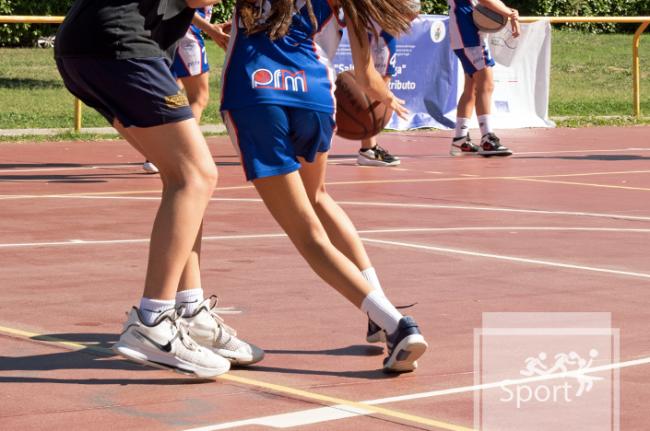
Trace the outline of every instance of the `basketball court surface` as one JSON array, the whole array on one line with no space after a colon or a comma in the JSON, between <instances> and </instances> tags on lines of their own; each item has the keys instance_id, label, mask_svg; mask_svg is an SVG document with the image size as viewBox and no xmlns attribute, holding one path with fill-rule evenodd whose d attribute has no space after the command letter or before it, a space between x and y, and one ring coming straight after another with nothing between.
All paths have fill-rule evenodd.
<instances>
[{"instance_id":1,"label":"basketball court surface","mask_svg":"<svg viewBox=\"0 0 650 431\"><path fill-rule=\"evenodd\" d=\"M356 223L389 298L398 305L418 303L407 311L416 318L430 346L415 372L398 376L382 374L383 348L365 343L366 318L313 274L261 203L253 187L244 180L239 160L226 137L208 138L221 177L205 219L202 265L204 291L220 296L219 306L239 308L243 313L223 316L239 335L267 350L265 360L249 368L235 369L214 381L199 380L133 364L112 355L109 347L117 340L126 312L141 296L150 230L161 188L159 177L142 173L140 156L123 141L0 144L0 233L0 430L261 430L265 429L344 430L473 429L473 396L480 388L474 383L474 328L480 328L484 312L611 312L613 326L620 329L620 359L613 367L620 371L620 406L621 430L647 429L650 392L650 335L648 317L650 284L650 127L503 131L499 136L516 154L511 158L449 157L449 132L385 133L378 142L403 160L398 168L373 168L356 166L357 143L336 139L331 157L326 187Z\"/></svg>"}]
</instances>

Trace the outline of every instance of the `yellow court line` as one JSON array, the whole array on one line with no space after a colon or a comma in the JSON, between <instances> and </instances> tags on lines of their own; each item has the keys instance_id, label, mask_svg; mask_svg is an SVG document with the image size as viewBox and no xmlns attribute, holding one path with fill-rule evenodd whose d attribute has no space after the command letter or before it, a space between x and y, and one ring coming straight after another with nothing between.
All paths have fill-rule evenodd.
<instances>
[{"instance_id":1,"label":"yellow court line","mask_svg":"<svg viewBox=\"0 0 650 431\"><path fill-rule=\"evenodd\" d=\"M650 188L623 186L600 184L575 182L563 181L547 180L530 178L517 178L516 181L522 181L543 183L556 184L570 185L587 187L606 188L627 190L644 191L650 191Z\"/></svg>"},{"instance_id":2,"label":"yellow court line","mask_svg":"<svg viewBox=\"0 0 650 431\"><path fill-rule=\"evenodd\" d=\"M470 428L446 422L410 414L369 404L333 397L299 389L235 375L231 373L218 376L217 379L239 384L261 388L271 391L286 394L305 399L317 401L321 403L335 405L343 405L372 412L380 415L403 420L408 422L435 427L435 428L453 431L475 431ZM110 349L68 341L57 338L8 327L0 326L0 333L30 339L36 341L42 341L72 348L76 350L90 350L104 354L115 355Z\"/></svg>"},{"instance_id":3,"label":"yellow court line","mask_svg":"<svg viewBox=\"0 0 650 431\"><path fill-rule=\"evenodd\" d=\"M650 173L650 170L597 172L569 174L535 175L517 176L497 176L485 177L481 176L469 177L465 176L444 178L425 178L403 179L376 180L328 182L324 183L328 186L348 185L387 184L414 183L423 183L465 181L490 180L540 180L546 178L577 177L586 176L620 175ZM161 189L153 190L133 190L101 192L75 193L36 195L0 195L0 200L23 199L66 196L100 196L123 195L146 194L161 193ZM253 189L254 185L244 185L240 186L216 187L215 192L232 190ZM625 188L622 186L603 186L602 187L610 187ZM638 190L647 190L640 187Z\"/></svg>"}]
</instances>

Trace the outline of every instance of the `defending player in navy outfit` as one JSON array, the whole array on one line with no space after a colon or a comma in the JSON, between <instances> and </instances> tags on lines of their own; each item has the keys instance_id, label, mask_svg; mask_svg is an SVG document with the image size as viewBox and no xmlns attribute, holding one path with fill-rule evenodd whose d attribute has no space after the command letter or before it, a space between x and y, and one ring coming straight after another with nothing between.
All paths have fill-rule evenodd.
<instances>
[{"instance_id":1,"label":"defending player in navy outfit","mask_svg":"<svg viewBox=\"0 0 650 431\"><path fill-rule=\"evenodd\" d=\"M163 186L162 197L152 230L144 292L139 306L131 309L119 340L112 348L115 352L133 361L200 377L212 377L228 371L231 362L244 364L259 361L264 354L261 350L238 339L214 312L215 303L203 298L198 261L189 257L199 255L203 214L217 182L216 167L187 100L169 70L171 53L188 28L197 8L212 5L217 0L76 0L56 36L55 55L58 68L69 91L103 115L133 147L159 167Z\"/></svg>"}]
</instances>

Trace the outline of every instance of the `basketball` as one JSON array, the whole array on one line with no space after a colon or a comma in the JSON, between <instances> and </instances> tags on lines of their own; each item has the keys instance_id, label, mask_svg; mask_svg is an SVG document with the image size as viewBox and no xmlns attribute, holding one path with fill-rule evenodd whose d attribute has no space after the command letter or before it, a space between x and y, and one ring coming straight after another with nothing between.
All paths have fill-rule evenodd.
<instances>
[{"instance_id":1,"label":"basketball","mask_svg":"<svg viewBox=\"0 0 650 431\"><path fill-rule=\"evenodd\" d=\"M474 7L473 14L473 22L480 31L488 33L494 33L503 29L506 25L508 21L508 18L480 4L479 4Z\"/></svg>"},{"instance_id":2,"label":"basketball","mask_svg":"<svg viewBox=\"0 0 650 431\"><path fill-rule=\"evenodd\" d=\"M346 71L339 74L336 81L335 97L337 106L336 115L337 135L347 139L356 140L367 139L380 133L390 119L393 111L390 107L379 101L373 101L361 88L357 83L353 72Z\"/></svg>"}]
</instances>

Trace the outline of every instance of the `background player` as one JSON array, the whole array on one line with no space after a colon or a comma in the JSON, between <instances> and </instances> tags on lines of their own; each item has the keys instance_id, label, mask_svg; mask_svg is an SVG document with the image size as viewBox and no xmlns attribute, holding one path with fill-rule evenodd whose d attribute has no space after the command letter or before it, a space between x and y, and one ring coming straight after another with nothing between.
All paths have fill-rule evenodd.
<instances>
[{"instance_id":1,"label":"background player","mask_svg":"<svg viewBox=\"0 0 650 431\"><path fill-rule=\"evenodd\" d=\"M501 144L499 138L494 134L491 124L491 115L492 95L494 90L493 67L496 63L491 56L486 36L480 33L473 21L472 12L474 7L472 0L448 0L450 20L450 33L451 47L460 60L465 73L465 80L464 89L458 103L455 134L451 144L450 155L455 156L478 154L485 156L509 156L513 152ZM517 37L520 32L517 10L509 8L499 0L478 0L479 3L510 19L513 36ZM475 109L478 120L481 134L480 145L473 144L469 135L469 123Z\"/></svg>"},{"instance_id":2,"label":"background player","mask_svg":"<svg viewBox=\"0 0 650 431\"><path fill-rule=\"evenodd\" d=\"M396 38L379 28L375 28L379 35L377 36L370 32L369 37L371 42L370 47L374 64L376 69L384 79L387 86L391 79L396 73ZM390 153L385 149L377 144L376 137L361 140L361 147L357 159L357 164L365 166L396 166L401 163L400 159Z\"/></svg>"},{"instance_id":3,"label":"background player","mask_svg":"<svg viewBox=\"0 0 650 431\"><path fill-rule=\"evenodd\" d=\"M383 363L384 370L397 372L412 371L416 366L416 359L423 354L427 346L414 319L401 315L383 293L375 272L352 222L326 191L324 185L328 154L334 130L333 69L331 63L340 39L339 8L343 8L350 39L356 79L372 98L384 102L402 116L407 114L402 101L393 95L372 63L367 32L373 32L373 21L394 35L407 31L416 15L408 1L394 2L390 0L342 0L338 3L321 0L287 0L261 1L237 0L233 31L224 69L222 109L231 139L240 153L247 178L252 182L271 213L315 272L362 311L387 333L388 355Z\"/></svg>"}]
</instances>

